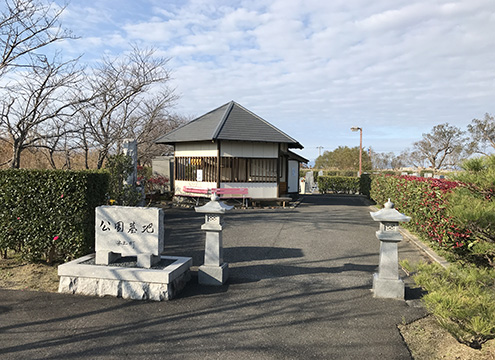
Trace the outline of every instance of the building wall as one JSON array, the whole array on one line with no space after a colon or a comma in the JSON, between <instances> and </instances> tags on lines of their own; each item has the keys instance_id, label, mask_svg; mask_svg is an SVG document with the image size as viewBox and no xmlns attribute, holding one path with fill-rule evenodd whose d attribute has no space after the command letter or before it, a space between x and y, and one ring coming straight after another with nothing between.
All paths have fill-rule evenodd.
<instances>
[{"instance_id":1,"label":"building wall","mask_svg":"<svg viewBox=\"0 0 495 360\"><path fill-rule=\"evenodd\" d=\"M152 159L152 171L153 175L155 175L164 176L169 178L173 178L173 156L157 156Z\"/></svg>"},{"instance_id":2,"label":"building wall","mask_svg":"<svg viewBox=\"0 0 495 360\"><path fill-rule=\"evenodd\" d=\"M278 153L279 143L263 143L249 142L221 141L221 157L266 158L278 158ZM190 143L177 143L175 146L175 156L197 157L206 156L217 156L217 144L213 142L192 142ZM281 145L286 147L286 143Z\"/></svg>"},{"instance_id":3,"label":"building wall","mask_svg":"<svg viewBox=\"0 0 495 360\"><path fill-rule=\"evenodd\" d=\"M260 158L278 158L278 143L264 143L242 142L233 142L221 141L221 156L228 157Z\"/></svg>"},{"instance_id":4,"label":"building wall","mask_svg":"<svg viewBox=\"0 0 495 360\"><path fill-rule=\"evenodd\" d=\"M213 142L207 141L209 142L202 142L180 143L175 144L175 150L174 155L178 157L180 156L189 157L213 156L217 156L218 152L217 151L217 144Z\"/></svg>"},{"instance_id":5,"label":"building wall","mask_svg":"<svg viewBox=\"0 0 495 360\"><path fill-rule=\"evenodd\" d=\"M268 198L278 198L277 189L277 183L247 183L223 183L221 184L223 188L248 188L248 197L255 199Z\"/></svg>"},{"instance_id":6,"label":"building wall","mask_svg":"<svg viewBox=\"0 0 495 360\"><path fill-rule=\"evenodd\" d=\"M220 147L221 157L245 158L262 159L279 159L279 146L282 151L287 151L287 144L252 142L222 141ZM247 188L249 192L249 197L257 199L278 197L278 188L276 182L222 182L220 187L231 188ZM175 146L175 157L214 157L218 156L217 143L211 142L192 142L190 143L177 143ZM185 181L175 180L175 195L183 194L183 187L186 186L210 189L215 188L218 184L211 182ZM285 189L286 185L287 159L284 157L280 164L281 176L280 180Z\"/></svg>"},{"instance_id":7,"label":"building wall","mask_svg":"<svg viewBox=\"0 0 495 360\"><path fill-rule=\"evenodd\" d=\"M174 174L173 168L174 164L174 156L157 156L152 159L152 176L161 176L165 177L169 179L169 185L167 185L167 190L170 191L173 186Z\"/></svg>"}]
</instances>

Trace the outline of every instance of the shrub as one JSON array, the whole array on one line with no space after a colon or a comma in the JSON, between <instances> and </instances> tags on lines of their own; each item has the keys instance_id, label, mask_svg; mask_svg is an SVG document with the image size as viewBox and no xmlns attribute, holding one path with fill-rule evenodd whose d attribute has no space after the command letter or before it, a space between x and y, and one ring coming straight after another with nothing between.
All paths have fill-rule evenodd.
<instances>
[{"instance_id":1,"label":"shrub","mask_svg":"<svg viewBox=\"0 0 495 360\"><path fill-rule=\"evenodd\" d=\"M95 207L105 203L106 194L108 187L108 176L107 172L83 171L37 170L2 170L0 174L0 225L3 230L0 234L0 250L5 255L8 248L19 253L25 258L32 261L46 260L50 262L69 259L88 253L94 244L94 211Z\"/></svg>"},{"instance_id":2,"label":"shrub","mask_svg":"<svg viewBox=\"0 0 495 360\"><path fill-rule=\"evenodd\" d=\"M168 177L159 175L155 175L145 180L145 190L146 194L160 193L160 194L165 192L170 185L170 181Z\"/></svg>"},{"instance_id":3,"label":"shrub","mask_svg":"<svg viewBox=\"0 0 495 360\"><path fill-rule=\"evenodd\" d=\"M479 268L472 266L462 267L458 265L452 265L446 270L436 264L423 264L418 265L414 279L416 283L424 288L428 292L422 299L428 310L432 312L439 322L445 328L461 342L475 348L479 349L484 342L495 337L495 269Z\"/></svg>"},{"instance_id":4,"label":"shrub","mask_svg":"<svg viewBox=\"0 0 495 360\"><path fill-rule=\"evenodd\" d=\"M351 177L356 177L357 171L351 170L327 170L323 172L324 175L329 176Z\"/></svg>"},{"instance_id":5,"label":"shrub","mask_svg":"<svg viewBox=\"0 0 495 360\"><path fill-rule=\"evenodd\" d=\"M151 178L153 172L151 167L143 166L142 165L138 165L137 168L137 175L138 179L142 178L147 179Z\"/></svg>"},{"instance_id":6,"label":"shrub","mask_svg":"<svg viewBox=\"0 0 495 360\"><path fill-rule=\"evenodd\" d=\"M368 174L362 174L359 179L359 183L360 193L367 196L369 199L370 197L371 187L372 179L370 175Z\"/></svg>"},{"instance_id":7,"label":"shrub","mask_svg":"<svg viewBox=\"0 0 495 360\"><path fill-rule=\"evenodd\" d=\"M448 214L447 209L449 205L448 198L453 189L463 185L461 182L442 179L424 178L409 176L387 176L379 175L373 177L371 188L371 198L379 204L384 204L390 198L398 211L402 212L411 217L411 221L403 226L412 230L424 240L431 242L448 251L457 257L462 256L471 250L473 241L472 232L462 226L459 220Z\"/></svg>"},{"instance_id":8,"label":"shrub","mask_svg":"<svg viewBox=\"0 0 495 360\"><path fill-rule=\"evenodd\" d=\"M125 181L134 171L131 157L123 154L117 154L109 157L106 163L105 168L110 172L108 195L110 200L117 205L128 206L136 206L142 198L141 192L137 189L136 184L126 184Z\"/></svg>"},{"instance_id":9,"label":"shrub","mask_svg":"<svg viewBox=\"0 0 495 360\"><path fill-rule=\"evenodd\" d=\"M481 257L495 268L495 156L488 156L486 157L469 159L462 164L463 172L456 175L455 179L463 182L466 186L457 188L449 197L449 201L448 214L457 219L461 225L472 233L473 241L470 253L475 260Z\"/></svg>"},{"instance_id":10,"label":"shrub","mask_svg":"<svg viewBox=\"0 0 495 360\"><path fill-rule=\"evenodd\" d=\"M313 171L313 179L315 183L318 183L319 171Z\"/></svg>"},{"instance_id":11,"label":"shrub","mask_svg":"<svg viewBox=\"0 0 495 360\"><path fill-rule=\"evenodd\" d=\"M359 178L357 177L328 176L327 176L318 176L318 188L321 193L333 192L334 193L350 193L354 194L359 192Z\"/></svg>"}]
</instances>

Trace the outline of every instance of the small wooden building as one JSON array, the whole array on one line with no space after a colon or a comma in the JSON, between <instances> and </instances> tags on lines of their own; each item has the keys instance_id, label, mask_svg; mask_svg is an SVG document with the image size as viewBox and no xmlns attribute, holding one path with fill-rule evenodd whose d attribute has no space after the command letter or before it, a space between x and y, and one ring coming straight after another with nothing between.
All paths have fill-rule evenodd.
<instances>
[{"instance_id":1,"label":"small wooden building","mask_svg":"<svg viewBox=\"0 0 495 360\"><path fill-rule=\"evenodd\" d=\"M263 119L235 102L232 101L207 113L177 129L157 139L156 143L174 145L174 188L176 195L185 194L184 189L190 187L207 189L218 188L248 188L248 198L257 199L275 199L299 192L299 171L300 163L309 161L289 150L293 148L302 149L303 147L300 143Z\"/></svg>"}]
</instances>

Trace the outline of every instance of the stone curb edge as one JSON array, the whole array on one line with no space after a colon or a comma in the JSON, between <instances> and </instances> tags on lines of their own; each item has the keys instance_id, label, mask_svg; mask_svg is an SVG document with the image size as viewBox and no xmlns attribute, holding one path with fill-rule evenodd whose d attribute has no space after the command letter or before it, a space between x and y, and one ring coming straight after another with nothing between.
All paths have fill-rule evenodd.
<instances>
[{"instance_id":1,"label":"stone curb edge","mask_svg":"<svg viewBox=\"0 0 495 360\"><path fill-rule=\"evenodd\" d=\"M399 230L404 237L405 237L432 259L432 260L440 265L445 269L449 267L450 263L445 259L439 255L434 252L430 247L425 244L414 235L412 234L407 230L406 229L400 228Z\"/></svg>"}]
</instances>

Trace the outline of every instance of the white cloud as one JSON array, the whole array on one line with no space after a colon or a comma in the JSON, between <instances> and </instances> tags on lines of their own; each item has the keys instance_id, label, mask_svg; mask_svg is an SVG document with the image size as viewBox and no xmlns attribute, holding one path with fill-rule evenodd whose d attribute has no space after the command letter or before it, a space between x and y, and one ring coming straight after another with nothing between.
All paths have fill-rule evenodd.
<instances>
[{"instance_id":1,"label":"white cloud","mask_svg":"<svg viewBox=\"0 0 495 360\"><path fill-rule=\"evenodd\" d=\"M355 136L348 131L351 125L363 126L365 139L376 151L399 151L436 125L445 121L464 127L472 118L481 116L486 112L494 113L493 104L495 69L495 2L491 0L417 0L380 0L369 2L354 0L272 0L242 1L232 2L199 0L162 2L158 0L136 1L101 0L90 5L70 4L64 22L83 38L65 48L95 56L109 51L116 52L125 50L130 42L157 47L159 53L171 58L170 65L173 71L174 84L182 96L177 111L198 115L234 99L282 129L308 147L303 156L314 158L318 144L326 147L355 144Z\"/></svg>"}]
</instances>

